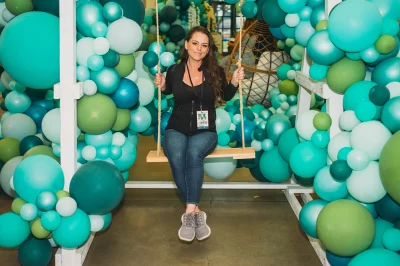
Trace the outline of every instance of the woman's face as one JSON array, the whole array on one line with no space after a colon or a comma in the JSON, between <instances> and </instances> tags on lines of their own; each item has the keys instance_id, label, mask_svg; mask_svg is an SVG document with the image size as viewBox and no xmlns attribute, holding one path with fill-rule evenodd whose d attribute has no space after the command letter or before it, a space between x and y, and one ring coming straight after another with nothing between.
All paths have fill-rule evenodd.
<instances>
[{"instance_id":1,"label":"woman's face","mask_svg":"<svg viewBox=\"0 0 400 266\"><path fill-rule=\"evenodd\" d=\"M187 50L188 54L190 58L196 61L201 61L207 54L209 50L209 40L208 36L200 32L195 32L192 36L192 37L189 41L185 41L185 47Z\"/></svg>"}]
</instances>

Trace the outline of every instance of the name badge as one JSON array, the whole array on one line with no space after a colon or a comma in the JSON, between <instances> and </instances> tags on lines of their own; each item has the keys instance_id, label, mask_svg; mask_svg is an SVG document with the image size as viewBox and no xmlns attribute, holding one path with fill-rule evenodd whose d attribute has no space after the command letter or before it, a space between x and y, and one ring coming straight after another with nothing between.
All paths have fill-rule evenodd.
<instances>
[{"instance_id":1,"label":"name badge","mask_svg":"<svg viewBox=\"0 0 400 266\"><path fill-rule=\"evenodd\" d=\"M200 129L207 129L209 128L208 111L197 111L197 128Z\"/></svg>"}]
</instances>

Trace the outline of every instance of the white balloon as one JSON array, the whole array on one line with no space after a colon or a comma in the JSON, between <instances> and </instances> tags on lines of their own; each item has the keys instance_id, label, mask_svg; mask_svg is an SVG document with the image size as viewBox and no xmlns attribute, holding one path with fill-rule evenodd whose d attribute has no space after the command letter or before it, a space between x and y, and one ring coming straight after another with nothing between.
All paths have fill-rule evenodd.
<instances>
[{"instance_id":1,"label":"white balloon","mask_svg":"<svg viewBox=\"0 0 400 266\"><path fill-rule=\"evenodd\" d=\"M100 55L104 55L105 54L109 51L110 47L110 43L109 42L106 38L102 37L99 37L95 39L93 43L93 50L96 54Z\"/></svg>"},{"instance_id":2,"label":"white balloon","mask_svg":"<svg viewBox=\"0 0 400 266\"><path fill-rule=\"evenodd\" d=\"M49 239L48 240L53 248L56 247L60 246L55 242L53 238L51 238Z\"/></svg>"},{"instance_id":3,"label":"white balloon","mask_svg":"<svg viewBox=\"0 0 400 266\"><path fill-rule=\"evenodd\" d=\"M131 54L137 50L140 46L142 42L142 32L140 26L134 21L130 19L125 18L121 18L113 22L109 25L108 30L106 37L110 44L111 49L115 51L120 54Z\"/></svg>"},{"instance_id":4,"label":"white balloon","mask_svg":"<svg viewBox=\"0 0 400 266\"><path fill-rule=\"evenodd\" d=\"M337 160L337 155L341 148L346 147L351 147L350 144L350 133L348 132L343 132L339 133L332 138L328 145L328 155L330 159L330 160L335 161Z\"/></svg>"},{"instance_id":5,"label":"white balloon","mask_svg":"<svg viewBox=\"0 0 400 266\"><path fill-rule=\"evenodd\" d=\"M347 110L349 111L344 111L339 117L339 126L341 130L348 131L352 131L356 125L357 126L360 122L361 124L361 121L357 119L357 118L354 111L352 110Z\"/></svg>"},{"instance_id":6,"label":"white balloon","mask_svg":"<svg viewBox=\"0 0 400 266\"><path fill-rule=\"evenodd\" d=\"M212 178L219 179L225 179L232 175L235 170L237 166L237 160L232 158L226 157L224 158L206 158L204 161L204 170L206 174ZM229 146L225 147L219 146L216 148L230 148Z\"/></svg>"},{"instance_id":7,"label":"white balloon","mask_svg":"<svg viewBox=\"0 0 400 266\"><path fill-rule=\"evenodd\" d=\"M120 132L116 132L113 134L112 143L113 145L122 146L125 144L126 140L126 139L125 135Z\"/></svg>"},{"instance_id":8,"label":"white balloon","mask_svg":"<svg viewBox=\"0 0 400 266\"><path fill-rule=\"evenodd\" d=\"M91 161L95 159L96 157L96 148L94 146L88 145L82 149L82 157L87 161Z\"/></svg>"},{"instance_id":9,"label":"white balloon","mask_svg":"<svg viewBox=\"0 0 400 266\"><path fill-rule=\"evenodd\" d=\"M381 122L377 121L367 121L369 122L364 122L357 125L350 134L350 144L353 149L359 149L363 150L367 152L371 160L378 160L383 148L386 143L390 138L392 134Z\"/></svg>"},{"instance_id":10,"label":"white balloon","mask_svg":"<svg viewBox=\"0 0 400 266\"><path fill-rule=\"evenodd\" d=\"M299 24L300 20L300 18L298 14L296 13L292 13L294 14L287 14L285 18L285 23L286 23L288 27L292 27L292 28L297 26Z\"/></svg>"},{"instance_id":11,"label":"white balloon","mask_svg":"<svg viewBox=\"0 0 400 266\"><path fill-rule=\"evenodd\" d=\"M3 8L2 15L2 19L7 23L8 23L16 16L14 15L6 8L4 10Z\"/></svg>"},{"instance_id":12,"label":"white balloon","mask_svg":"<svg viewBox=\"0 0 400 266\"><path fill-rule=\"evenodd\" d=\"M2 16L0 16L0 26L4 26L3 27L7 25L7 22L3 20L5 19L2 18ZM6 7L5 6L5 2L1 2L3 3L0 3L0 12L1 14Z\"/></svg>"},{"instance_id":13,"label":"white balloon","mask_svg":"<svg viewBox=\"0 0 400 266\"><path fill-rule=\"evenodd\" d=\"M136 70L134 70L126 77L125 78L130 80L134 82L136 82L138 78L138 74Z\"/></svg>"},{"instance_id":14,"label":"white balloon","mask_svg":"<svg viewBox=\"0 0 400 266\"><path fill-rule=\"evenodd\" d=\"M388 88L390 92L390 98L394 98L395 97L400 96L400 82L399 82L393 81L395 82L392 82L386 85L387 89Z\"/></svg>"},{"instance_id":15,"label":"white balloon","mask_svg":"<svg viewBox=\"0 0 400 266\"><path fill-rule=\"evenodd\" d=\"M96 53L93 51L93 47L94 39L89 37L84 37L77 42L76 55L77 62L79 65L86 66L87 68L87 64L88 58Z\"/></svg>"},{"instance_id":16,"label":"white balloon","mask_svg":"<svg viewBox=\"0 0 400 266\"><path fill-rule=\"evenodd\" d=\"M16 193L13 187L12 177L13 177L15 169L22 160L23 156L18 156L13 158L6 162L0 172L0 185L4 192L11 197L15 197Z\"/></svg>"},{"instance_id":17,"label":"white balloon","mask_svg":"<svg viewBox=\"0 0 400 266\"><path fill-rule=\"evenodd\" d=\"M151 80L154 80L154 76L149 72L148 67L143 64L143 57L146 52L147 51L138 51L134 53L135 61L135 71L137 72L137 76L147 78Z\"/></svg>"},{"instance_id":18,"label":"white balloon","mask_svg":"<svg viewBox=\"0 0 400 266\"><path fill-rule=\"evenodd\" d=\"M90 96L96 94L97 90L97 86L95 82L92 80L86 80L85 82L84 80L82 87L83 85L83 90L84 94Z\"/></svg>"},{"instance_id":19,"label":"white balloon","mask_svg":"<svg viewBox=\"0 0 400 266\"><path fill-rule=\"evenodd\" d=\"M60 110L59 108L55 108L48 112L44 117L42 121L42 130L47 139L54 143L58 144L60 143L61 125L61 117Z\"/></svg>"},{"instance_id":20,"label":"white balloon","mask_svg":"<svg viewBox=\"0 0 400 266\"><path fill-rule=\"evenodd\" d=\"M77 204L75 200L73 198L69 197L63 197L57 202L56 206L56 210L61 216L66 217L71 216L76 212L77 208Z\"/></svg>"},{"instance_id":21,"label":"white balloon","mask_svg":"<svg viewBox=\"0 0 400 266\"><path fill-rule=\"evenodd\" d=\"M136 83L139 89L139 101L141 106L143 106L147 105L153 101L154 97L154 93L155 87L153 81L147 78L139 77Z\"/></svg>"},{"instance_id":22,"label":"white balloon","mask_svg":"<svg viewBox=\"0 0 400 266\"><path fill-rule=\"evenodd\" d=\"M361 171L353 171L349 178L348 178L346 182L348 190L351 196L357 200L363 203L373 203L378 201L383 198L386 194L386 192L381 181L379 171L379 163L375 161L371 161L368 166L368 167Z\"/></svg>"},{"instance_id":23,"label":"white balloon","mask_svg":"<svg viewBox=\"0 0 400 266\"><path fill-rule=\"evenodd\" d=\"M309 110L305 112L301 114L300 114L296 122L296 129L298 133L303 139L307 140L311 140L311 138L314 132L318 130L313 126L313 120L316 114L320 113L319 112L314 110Z\"/></svg>"},{"instance_id":24,"label":"white balloon","mask_svg":"<svg viewBox=\"0 0 400 266\"><path fill-rule=\"evenodd\" d=\"M104 226L104 219L99 215L89 215L89 217L91 225L91 232L97 232L101 231L101 230Z\"/></svg>"}]
</instances>

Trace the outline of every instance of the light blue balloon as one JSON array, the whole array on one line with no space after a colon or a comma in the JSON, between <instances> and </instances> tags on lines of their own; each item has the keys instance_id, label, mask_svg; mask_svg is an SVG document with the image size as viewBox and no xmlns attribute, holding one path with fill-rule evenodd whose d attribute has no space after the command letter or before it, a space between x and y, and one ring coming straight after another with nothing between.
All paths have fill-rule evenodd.
<instances>
[{"instance_id":1,"label":"light blue balloon","mask_svg":"<svg viewBox=\"0 0 400 266\"><path fill-rule=\"evenodd\" d=\"M273 35L279 39L282 40L286 39L287 38L294 38L295 34L295 27L290 27L285 24L284 24L278 28L274 28L277 30L281 29L280 30L280 33L278 32L274 34L273 32ZM279 38L276 36L278 35L279 37ZM277 34L281 34L279 35Z\"/></svg>"},{"instance_id":2,"label":"light blue balloon","mask_svg":"<svg viewBox=\"0 0 400 266\"><path fill-rule=\"evenodd\" d=\"M320 5L324 3L325 0L307 0L307 4L306 5L314 9L315 8Z\"/></svg>"},{"instance_id":3,"label":"light blue balloon","mask_svg":"<svg viewBox=\"0 0 400 266\"><path fill-rule=\"evenodd\" d=\"M0 215L0 247L7 248L16 248L21 244L27 239L31 232L29 223L21 218L21 216L11 212Z\"/></svg>"},{"instance_id":4,"label":"light blue balloon","mask_svg":"<svg viewBox=\"0 0 400 266\"><path fill-rule=\"evenodd\" d=\"M373 0L369 1L372 2L379 10L383 18L387 18L396 20L397 22L400 18L400 10L398 7L398 1L396 0Z\"/></svg>"},{"instance_id":5,"label":"light blue balloon","mask_svg":"<svg viewBox=\"0 0 400 266\"><path fill-rule=\"evenodd\" d=\"M91 79L95 82L97 86L98 92L105 94L110 94L116 91L118 88L120 80L120 77L118 73L114 68L105 67L98 71L92 71L91 74Z\"/></svg>"},{"instance_id":6,"label":"light blue balloon","mask_svg":"<svg viewBox=\"0 0 400 266\"><path fill-rule=\"evenodd\" d=\"M82 149L86 146L85 142L81 141L78 141L77 144L77 161L82 164L86 163L86 161L82 156Z\"/></svg>"},{"instance_id":7,"label":"light blue balloon","mask_svg":"<svg viewBox=\"0 0 400 266\"><path fill-rule=\"evenodd\" d=\"M99 22L94 23L92 27L92 34L96 37L105 37L107 35L108 29L107 25L103 22L99 21Z\"/></svg>"},{"instance_id":8,"label":"light blue balloon","mask_svg":"<svg viewBox=\"0 0 400 266\"><path fill-rule=\"evenodd\" d=\"M300 20L305 21L310 20L312 12L313 11L311 7L309 6L305 6L305 7L301 9L298 13L298 14L300 18Z\"/></svg>"},{"instance_id":9,"label":"light blue balloon","mask_svg":"<svg viewBox=\"0 0 400 266\"><path fill-rule=\"evenodd\" d=\"M89 79L90 77L90 73L89 69L85 66L83 66L79 65L78 67L77 65L77 71L76 76L77 74L77 79L78 81L83 82Z\"/></svg>"},{"instance_id":10,"label":"light blue balloon","mask_svg":"<svg viewBox=\"0 0 400 266\"><path fill-rule=\"evenodd\" d=\"M36 200L36 204L41 211L48 211L54 209L56 205L58 200L56 195L54 192L48 191L43 191L37 196Z\"/></svg>"},{"instance_id":11,"label":"light blue balloon","mask_svg":"<svg viewBox=\"0 0 400 266\"><path fill-rule=\"evenodd\" d=\"M158 42L154 42L152 43L151 43L148 49L148 51L151 51L156 53L157 54L158 54L158 50L160 55L166 51L166 48L164 44L160 42L159 44L157 43ZM159 45L159 47L157 46Z\"/></svg>"},{"instance_id":12,"label":"light blue balloon","mask_svg":"<svg viewBox=\"0 0 400 266\"><path fill-rule=\"evenodd\" d=\"M95 54L90 56L89 57L87 61L88 68L93 71L100 71L104 66L104 60L102 56Z\"/></svg>"},{"instance_id":13,"label":"light blue balloon","mask_svg":"<svg viewBox=\"0 0 400 266\"><path fill-rule=\"evenodd\" d=\"M331 13L328 22L328 30L330 39L338 48L347 52L357 52L362 51L373 45L381 34L382 24L382 18L380 13L375 4L368 1L360 0L353 0L351 1L345 1L336 6ZM349 19L343 19L344 17Z\"/></svg>"},{"instance_id":14,"label":"light blue balloon","mask_svg":"<svg viewBox=\"0 0 400 266\"><path fill-rule=\"evenodd\" d=\"M284 12L289 13L296 13L306 6L307 0L278 0L278 3L280 7Z\"/></svg>"},{"instance_id":15,"label":"light blue balloon","mask_svg":"<svg viewBox=\"0 0 400 266\"><path fill-rule=\"evenodd\" d=\"M20 83L27 87L35 89L47 89L52 88L54 84L58 83L60 79L60 59L59 51L60 47L59 42L60 30L59 19L55 16L51 14L43 12L26 12L15 17L9 22L0 35L0 60L7 73Z\"/></svg>"},{"instance_id":16,"label":"light blue balloon","mask_svg":"<svg viewBox=\"0 0 400 266\"><path fill-rule=\"evenodd\" d=\"M102 160L108 159L109 157L109 147L101 147L96 149L96 158Z\"/></svg>"},{"instance_id":17,"label":"light blue balloon","mask_svg":"<svg viewBox=\"0 0 400 266\"><path fill-rule=\"evenodd\" d=\"M330 136L328 131L324 131L316 130L312 135L312 136L311 140L313 145L317 148L322 149L327 147L329 143L330 139Z\"/></svg>"},{"instance_id":18,"label":"light blue balloon","mask_svg":"<svg viewBox=\"0 0 400 266\"><path fill-rule=\"evenodd\" d=\"M325 10L325 5L323 4L321 5L320 5L314 9L313 10L311 15L310 18L311 26L312 24L313 28L316 28L316 26L321 20L325 20L326 19Z\"/></svg>"},{"instance_id":19,"label":"light blue balloon","mask_svg":"<svg viewBox=\"0 0 400 266\"><path fill-rule=\"evenodd\" d=\"M105 132L105 133L97 135L85 134L85 136L84 136L86 144L89 145L93 146L97 148L103 147L107 147L107 148L112 144L113 134L111 130L109 130Z\"/></svg>"},{"instance_id":20,"label":"light blue balloon","mask_svg":"<svg viewBox=\"0 0 400 266\"><path fill-rule=\"evenodd\" d=\"M315 33L315 29L312 26L310 21L300 21L300 22L295 28L295 38L296 42L302 46L306 46L308 41L313 34Z\"/></svg>"},{"instance_id":21,"label":"light blue balloon","mask_svg":"<svg viewBox=\"0 0 400 266\"><path fill-rule=\"evenodd\" d=\"M140 106L136 109L131 111L131 121L129 127L129 129L135 132L142 132L146 130L150 127L151 121L151 116L150 112L144 107Z\"/></svg>"},{"instance_id":22,"label":"light blue balloon","mask_svg":"<svg viewBox=\"0 0 400 266\"><path fill-rule=\"evenodd\" d=\"M26 158L16 167L14 174L14 187L18 195L27 202L31 203L35 203L37 196L43 191L49 191L56 192L64 188L64 175L60 165L57 161L50 157L45 155L34 155Z\"/></svg>"},{"instance_id":23,"label":"light blue balloon","mask_svg":"<svg viewBox=\"0 0 400 266\"><path fill-rule=\"evenodd\" d=\"M77 29L80 33L86 37L95 37L92 32L92 26L97 22L101 22L105 23L106 22L103 16L103 8L101 4L99 2L95 1L90 1L81 4L77 6L76 15L76 23Z\"/></svg>"},{"instance_id":24,"label":"light blue balloon","mask_svg":"<svg viewBox=\"0 0 400 266\"><path fill-rule=\"evenodd\" d=\"M112 220L112 213L107 213L109 214L102 215L102 216L104 220L104 225L102 229L101 230L101 231L105 231L110 225ZM123 175L125 173L124 171ZM129 175L129 172L128 173Z\"/></svg>"},{"instance_id":25,"label":"light blue balloon","mask_svg":"<svg viewBox=\"0 0 400 266\"><path fill-rule=\"evenodd\" d=\"M395 82L400 82L400 58L394 57L385 60L378 64L375 68L372 73L372 81L382 85L386 85L392 82L397 81Z\"/></svg>"},{"instance_id":26,"label":"light blue balloon","mask_svg":"<svg viewBox=\"0 0 400 266\"><path fill-rule=\"evenodd\" d=\"M129 170L129 169L134 163L136 159L137 155L136 147L135 146L132 142L128 141L126 141L124 145L121 148L122 150L122 154L120 158L116 160L113 160L115 165L121 172Z\"/></svg>"},{"instance_id":27,"label":"light blue balloon","mask_svg":"<svg viewBox=\"0 0 400 266\"><path fill-rule=\"evenodd\" d=\"M346 182L338 182L332 177L330 173L329 166L324 166L316 175L314 181L314 188L317 195L322 199L329 202L345 198L349 195L346 184Z\"/></svg>"},{"instance_id":28,"label":"light blue balloon","mask_svg":"<svg viewBox=\"0 0 400 266\"><path fill-rule=\"evenodd\" d=\"M38 209L35 204L30 203L26 203L21 207L20 212L21 218L22 218L27 221L32 221L37 218L38 214Z\"/></svg>"},{"instance_id":29,"label":"light blue balloon","mask_svg":"<svg viewBox=\"0 0 400 266\"><path fill-rule=\"evenodd\" d=\"M110 158L114 160L115 160L119 159L122 155L122 150L120 146L115 145L111 145L109 149Z\"/></svg>"},{"instance_id":30,"label":"light blue balloon","mask_svg":"<svg viewBox=\"0 0 400 266\"><path fill-rule=\"evenodd\" d=\"M64 248L76 248L80 246L86 242L90 235L90 220L88 216L85 212L78 208L75 213L71 216L61 218L61 223L59 227L55 230L52 233L55 242Z\"/></svg>"},{"instance_id":31,"label":"light blue balloon","mask_svg":"<svg viewBox=\"0 0 400 266\"><path fill-rule=\"evenodd\" d=\"M400 265L400 255L395 252L382 248L378 248L374 249L369 249L360 253L353 258L348 265L349 266L375 266L379 265L390 266L396 266Z\"/></svg>"},{"instance_id":32,"label":"light blue balloon","mask_svg":"<svg viewBox=\"0 0 400 266\"><path fill-rule=\"evenodd\" d=\"M308 235L314 238L317 238L317 229L316 231L317 225L317 219L321 211L328 203L328 202L320 199L316 199L309 202L304 205L301 210L299 216L299 222L301 227L307 235Z\"/></svg>"},{"instance_id":33,"label":"light blue balloon","mask_svg":"<svg viewBox=\"0 0 400 266\"><path fill-rule=\"evenodd\" d=\"M22 113L26 111L30 107L31 103L31 99L24 93L23 92L11 91L12 92L8 93L5 99L5 105L10 112L13 113Z\"/></svg>"},{"instance_id":34,"label":"light blue balloon","mask_svg":"<svg viewBox=\"0 0 400 266\"><path fill-rule=\"evenodd\" d=\"M372 63L379 59L380 54L377 50L374 45L360 52L361 59L367 63Z\"/></svg>"},{"instance_id":35,"label":"light blue balloon","mask_svg":"<svg viewBox=\"0 0 400 266\"><path fill-rule=\"evenodd\" d=\"M169 67L174 64L175 60L175 59L174 55L170 52L163 52L160 56L160 62L163 66L168 67Z\"/></svg>"},{"instance_id":36,"label":"light blue balloon","mask_svg":"<svg viewBox=\"0 0 400 266\"><path fill-rule=\"evenodd\" d=\"M55 210L52 210L45 212L42 216L40 221L43 228L49 231L53 231L57 229L60 226L61 222L61 217L58 212L54 211Z\"/></svg>"},{"instance_id":37,"label":"light blue balloon","mask_svg":"<svg viewBox=\"0 0 400 266\"><path fill-rule=\"evenodd\" d=\"M321 30L312 35L307 44L307 50L312 61L317 64L328 66L340 60L344 56L344 52L336 47L329 39L329 35L327 30Z\"/></svg>"}]
</instances>

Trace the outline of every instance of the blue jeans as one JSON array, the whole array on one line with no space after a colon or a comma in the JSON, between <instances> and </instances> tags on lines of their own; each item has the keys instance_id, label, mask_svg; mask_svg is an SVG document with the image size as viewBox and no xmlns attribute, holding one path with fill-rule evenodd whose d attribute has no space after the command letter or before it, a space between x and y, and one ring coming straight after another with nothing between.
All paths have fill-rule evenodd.
<instances>
[{"instance_id":1,"label":"blue jeans","mask_svg":"<svg viewBox=\"0 0 400 266\"><path fill-rule=\"evenodd\" d=\"M216 147L218 138L216 133L207 131L191 136L187 136L173 129L169 129L165 131L164 138L164 152L168 159L176 185L186 204L198 204L201 190L204 178L204 166L203 162L204 158L212 152Z\"/></svg>"}]
</instances>

